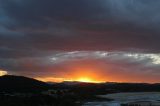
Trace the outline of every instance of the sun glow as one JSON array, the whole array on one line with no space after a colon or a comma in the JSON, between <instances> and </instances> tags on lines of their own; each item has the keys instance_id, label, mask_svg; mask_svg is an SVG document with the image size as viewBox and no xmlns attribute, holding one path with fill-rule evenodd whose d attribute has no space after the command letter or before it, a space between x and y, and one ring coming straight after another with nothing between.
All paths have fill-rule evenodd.
<instances>
[{"instance_id":1,"label":"sun glow","mask_svg":"<svg viewBox=\"0 0 160 106\"><path fill-rule=\"evenodd\" d=\"M82 68L83 67L79 68L75 68L74 70L76 70L72 73L72 77L74 81L82 82L91 83L103 83L104 82L102 78L101 80L102 77L100 77L101 75L97 73L94 73L97 71L95 67L94 69L89 67L87 68L88 67Z\"/></svg>"},{"instance_id":2,"label":"sun glow","mask_svg":"<svg viewBox=\"0 0 160 106\"><path fill-rule=\"evenodd\" d=\"M77 81L82 82L97 82L92 80L92 79L86 77L82 77L78 79L77 80Z\"/></svg>"},{"instance_id":3,"label":"sun glow","mask_svg":"<svg viewBox=\"0 0 160 106\"><path fill-rule=\"evenodd\" d=\"M81 77L75 80L75 81L88 83L103 83L103 81L98 81L88 77Z\"/></svg>"},{"instance_id":4,"label":"sun glow","mask_svg":"<svg viewBox=\"0 0 160 106\"><path fill-rule=\"evenodd\" d=\"M34 78L38 80L40 80L46 82L60 82L60 83L65 81L70 82L74 82L74 81L78 82L91 83L103 83L107 81L105 80L104 80L102 75L100 73L96 73L97 69L96 71L96 68L93 69L89 67L90 68L82 68L82 65L81 68L77 68L78 66L76 68L72 67L71 66L70 70L74 70L68 73L63 75L63 74L58 77L55 78L54 76L52 77Z\"/></svg>"}]
</instances>

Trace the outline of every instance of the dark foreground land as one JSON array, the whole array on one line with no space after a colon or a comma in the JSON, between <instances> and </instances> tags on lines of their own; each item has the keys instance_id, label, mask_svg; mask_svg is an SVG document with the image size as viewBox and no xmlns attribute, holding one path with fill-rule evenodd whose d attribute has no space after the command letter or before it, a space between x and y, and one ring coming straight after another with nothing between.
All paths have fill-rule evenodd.
<instances>
[{"instance_id":1,"label":"dark foreground land","mask_svg":"<svg viewBox=\"0 0 160 106\"><path fill-rule=\"evenodd\" d=\"M0 77L0 106L80 106L84 103L90 101L113 101L110 99L102 98L95 96L97 95L101 95L113 93L124 92L160 92L160 84L131 83L107 83L97 84L89 83L71 82L67 82L55 84L49 84L29 78L17 76L12 76L6 75L8 76L4 76Z\"/></svg>"}]
</instances>

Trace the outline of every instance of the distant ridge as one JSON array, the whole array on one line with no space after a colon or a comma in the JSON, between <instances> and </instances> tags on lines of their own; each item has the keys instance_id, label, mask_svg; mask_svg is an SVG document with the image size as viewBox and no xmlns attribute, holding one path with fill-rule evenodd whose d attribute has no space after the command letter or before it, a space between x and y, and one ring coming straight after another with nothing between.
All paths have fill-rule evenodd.
<instances>
[{"instance_id":1,"label":"distant ridge","mask_svg":"<svg viewBox=\"0 0 160 106\"><path fill-rule=\"evenodd\" d=\"M0 79L0 92L26 92L24 93L29 92L40 92L42 91L50 88L50 85L44 82L40 81L30 78L29 78L22 76L21 76L5 75L3 76L1 76Z\"/></svg>"},{"instance_id":2,"label":"distant ridge","mask_svg":"<svg viewBox=\"0 0 160 106\"><path fill-rule=\"evenodd\" d=\"M81 88L85 89L83 88L90 89L94 89L97 93L98 91L101 92L107 93L114 92L147 92L156 91L160 92L160 83L153 84L141 83L118 83L114 82L98 83L89 83L73 81L65 81L61 83L47 83L40 81L37 80L32 78L28 78L23 76L3 75L5 76L0 76L0 93L3 92L12 92L33 93L37 93L48 90L49 89L68 89L73 88L77 90L81 89Z\"/></svg>"},{"instance_id":3,"label":"distant ridge","mask_svg":"<svg viewBox=\"0 0 160 106\"><path fill-rule=\"evenodd\" d=\"M74 82L70 81L72 82L64 81L66 82L63 82L57 85L61 85L60 87L66 86L69 87L73 87L77 89L78 90L82 88L84 89L82 90L87 89L87 92L94 90L96 91L94 92L103 92L104 94L106 93L110 93L125 92L160 92L160 83L156 83L152 84L148 83L123 83L113 82L97 83L92 83L80 82L72 81Z\"/></svg>"}]
</instances>

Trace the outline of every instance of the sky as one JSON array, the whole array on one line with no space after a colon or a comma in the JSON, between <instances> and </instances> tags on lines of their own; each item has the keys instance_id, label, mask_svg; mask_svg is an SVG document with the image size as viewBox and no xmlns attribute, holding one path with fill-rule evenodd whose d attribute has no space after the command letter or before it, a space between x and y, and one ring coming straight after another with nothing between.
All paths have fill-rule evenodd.
<instances>
[{"instance_id":1,"label":"sky","mask_svg":"<svg viewBox=\"0 0 160 106\"><path fill-rule=\"evenodd\" d=\"M86 0L0 0L0 74L9 73L7 74L20 75L30 77L45 81L55 81L89 79L93 81L127 82L142 82L155 83L160 82L160 29L160 0Z\"/></svg>"}]
</instances>

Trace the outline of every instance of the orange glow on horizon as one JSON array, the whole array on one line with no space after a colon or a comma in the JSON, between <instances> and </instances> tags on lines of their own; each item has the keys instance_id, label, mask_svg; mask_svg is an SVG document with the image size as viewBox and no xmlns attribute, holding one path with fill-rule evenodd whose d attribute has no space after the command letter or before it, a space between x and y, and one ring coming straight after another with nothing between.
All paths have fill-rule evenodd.
<instances>
[{"instance_id":1,"label":"orange glow on horizon","mask_svg":"<svg viewBox=\"0 0 160 106\"><path fill-rule=\"evenodd\" d=\"M53 82L60 83L65 81L72 82L76 81L77 82L91 83L102 83L106 81L97 81L90 78L84 77L79 78L74 80L75 79L70 80L72 79L58 78L53 78L47 77L49 78L36 78L34 79L39 80L45 82Z\"/></svg>"},{"instance_id":2,"label":"orange glow on horizon","mask_svg":"<svg viewBox=\"0 0 160 106\"><path fill-rule=\"evenodd\" d=\"M101 83L103 81L96 81L90 78L84 77L82 77L76 80L76 81L80 82L93 83Z\"/></svg>"},{"instance_id":3,"label":"orange glow on horizon","mask_svg":"<svg viewBox=\"0 0 160 106\"><path fill-rule=\"evenodd\" d=\"M84 68L80 67L82 68L74 68L74 70L71 74L71 79L72 77L71 81L85 82L88 83L99 83L106 82L101 80L102 75L101 77L100 73L98 74L96 69L93 69L85 67L86 68L82 67Z\"/></svg>"},{"instance_id":4,"label":"orange glow on horizon","mask_svg":"<svg viewBox=\"0 0 160 106\"><path fill-rule=\"evenodd\" d=\"M60 78L49 77L39 78L41 77L35 78L35 79L46 82L59 82L57 83L65 81L73 82L74 81L80 82L93 83L102 83L107 81L101 80L100 81L100 77L103 77L99 75L98 74L93 72L93 70L88 70L90 69L86 70L88 69L83 69L83 71L80 70L82 69L77 69L77 70L72 72L71 74L70 72L68 76L64 76Z\"/></svg>"}]
</instances>

